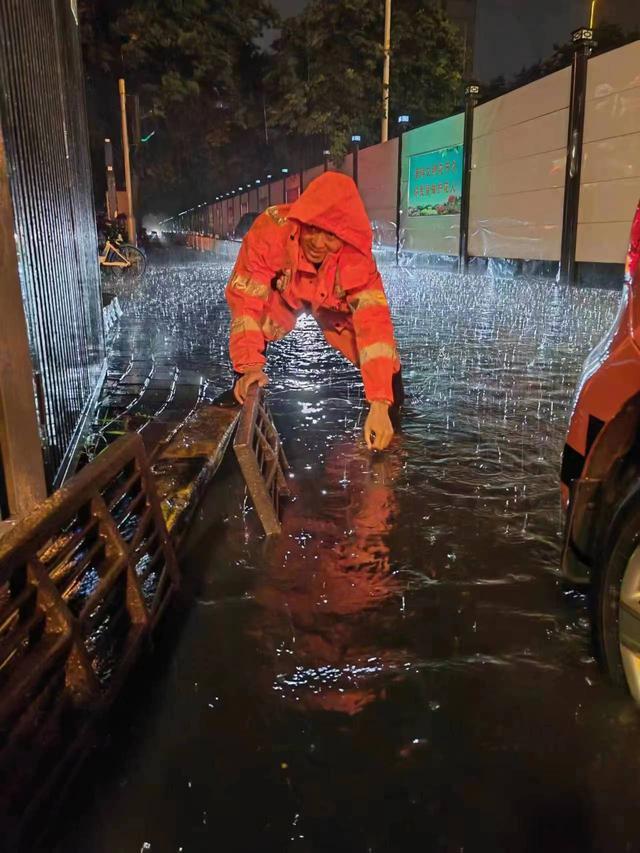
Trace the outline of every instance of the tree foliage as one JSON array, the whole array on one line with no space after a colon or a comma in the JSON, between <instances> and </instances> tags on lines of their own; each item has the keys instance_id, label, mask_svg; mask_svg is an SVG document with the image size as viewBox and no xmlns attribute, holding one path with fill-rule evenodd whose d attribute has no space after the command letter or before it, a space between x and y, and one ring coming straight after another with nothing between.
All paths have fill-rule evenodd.
<instances>
[{"instance_id":1,"label":"tree foliage","mask_svg":"<svg viewBox=\"0 0 640 853\"><path fill-rule=\"evenodd\" d=\"M567 42L563 44L555 44L551 55L545 59L523 68L508 80L502 74L481 89L483 98L489 99L500 95L514 88L526 85L571 65L573 54L573 46ZM594 30L594 36L596 43L592 55L597 55L622 46L640 38L640 31L625 32L619 25L604 21Z\"/></svg>"},{"instance_id":2,"label":"tree foliage","mask_svg":"<svg viewBox=\"0 0 640 853\"><path fill-rule=\"evenodd\" d=\"M115 94L116 77L126 75L128 91L138 93L144 128L156 131L148 146L138 149L137 168L147 207L154 207L171 196L176 204L190 200L205 187L214 187L224 166L223 148L237 141L239 135L254 136L263 110L257 108L265 60L255 43L265 27L276 22L277 16L268 0L103 0L97 3L87 1L81 7L85 57L95 89L90 95L99 99L107 84ZM102 124L118 125L111 97L102 112Z\"/></svg>"},{"instance_id":3,"label":"tree foliage","mask_svg":"<svg viewBox=\"0 0 640 853\"><path fill-rule=\"evenodd\" d=\"M293 134L304 136L322 135L335 157L343 156L352 134L358 132L369 142L378 141L382 107L381 100L383 5L379 0L312 0L302 14L285 22L275 49L274 65L269 76L271 121ZM459 100L463 52L458 32L445 16L439 3L416 0L396 0L394 7L391 60L392 80L390 92L391 116L407 112L418 123L449 114Z\"/></svg>"}]
</instances>

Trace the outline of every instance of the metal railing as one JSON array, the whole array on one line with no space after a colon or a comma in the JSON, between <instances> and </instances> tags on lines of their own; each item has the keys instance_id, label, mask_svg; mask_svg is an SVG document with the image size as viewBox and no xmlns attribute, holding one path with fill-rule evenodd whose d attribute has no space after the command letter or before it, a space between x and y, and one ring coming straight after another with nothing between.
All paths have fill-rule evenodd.
<instances>
[{"instance_id":1,"label":"metal railing","mask_svg":"<svg viewBox=\"0 0 640 853\"><path fill-rule=\"evenodd\" d=\"M131 433L118 440L0 539L0 787L0 812L6 837L16 837L54 792L61 790L86 749L98 714L102 713L115 697L142 644L159 619L180 577L141 438Z\"/></svg>"},{"instance_id":2,"label":"metal railing","mask_svg":"<svg viewBox=\"0 0 640 853\"><path fill-rule=\"evenodd\" d=\"M286 472L289 467L276 429L264 398L264 391L255 383L249 389L240 417L234 444L234 449L250 495L266 534L273 535L281 532L280 513L280 497L287 492Z\"/></svg>"}]
</instances>

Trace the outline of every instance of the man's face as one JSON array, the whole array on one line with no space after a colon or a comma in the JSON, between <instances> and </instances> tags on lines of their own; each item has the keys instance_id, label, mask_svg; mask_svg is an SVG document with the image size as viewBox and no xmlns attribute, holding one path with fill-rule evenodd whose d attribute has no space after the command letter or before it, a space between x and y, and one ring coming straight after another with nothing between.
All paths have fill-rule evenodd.
<instances>
[{"instance_id":1,"label":"man's face","mask_svg":"<svg viewBox=\"0 0 640 853\"><path fill-rule=\"evenodd\" d=\"M332 254L337 252L343 247L343 241L332 233L323 230L314 226L302 224L301 229L300 242L304 255L309 262L316 265L322 264L328 254Z\"/></svg>"}]
</instances>

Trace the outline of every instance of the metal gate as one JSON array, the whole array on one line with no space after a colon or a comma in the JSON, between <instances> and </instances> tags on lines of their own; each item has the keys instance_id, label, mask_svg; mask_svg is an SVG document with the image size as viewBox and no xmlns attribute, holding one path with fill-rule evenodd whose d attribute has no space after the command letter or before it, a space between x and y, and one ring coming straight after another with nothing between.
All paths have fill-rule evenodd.
<instances>
[{"instance_id":1,"label":"metal gate","mask_svg":"<svg viewBox=\"0 0 640 853\"><path fill-rule=\"evenodd\" d=\"M70 452L84 413L99 382L104 356L101 296L82 65L77 22L71 0L0 0L0 131L4 138L14 216L14 228L21 285L33 365L35 393L49 485L57 484L67 472Z\"/></svg>"}]
</instances>

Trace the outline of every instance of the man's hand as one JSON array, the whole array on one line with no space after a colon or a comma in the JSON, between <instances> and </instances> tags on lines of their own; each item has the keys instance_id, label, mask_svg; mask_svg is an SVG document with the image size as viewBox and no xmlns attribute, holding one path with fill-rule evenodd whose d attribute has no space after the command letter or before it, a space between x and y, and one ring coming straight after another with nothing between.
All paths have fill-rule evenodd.
<instances>
[{"instance_id":1,"label":"man's hand","mask_svg":"<svg viewBox=\"0 0 640 853\"><path fill-rule=\"evenodd\" d=\"M389 404L381 401L374 401L371 404L369 413L365 423L364 432L364 436L367 447L371 450L383 450L387 448L393 438L394 430L388 414Z\"/></svg>"},{"instance_id":2,"label":"man's hand","mask_svg":"<svg viewBox=\"0 0 640 853\"><path fill-rule=\"evenodd\" d=\"M244 374L236 383L234 387L234 395L236 399L240 404L244 404L249 387L253 384L257 382L260 387L264 387L268 384L269 380L265 373L260 369L253 369Z\"/></svg>"}]
</instances>

